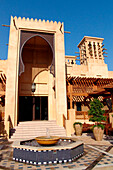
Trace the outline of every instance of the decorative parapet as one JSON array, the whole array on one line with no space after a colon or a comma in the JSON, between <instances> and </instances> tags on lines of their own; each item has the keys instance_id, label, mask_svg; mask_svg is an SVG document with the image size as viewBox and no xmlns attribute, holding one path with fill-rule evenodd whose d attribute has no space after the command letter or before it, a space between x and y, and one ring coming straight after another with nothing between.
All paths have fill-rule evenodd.
<instances>
[{"instance_id":1,"label":"decorative parapet","mask_svg":"<svg viewBox=\"0 0 113 170\"><path fill-rule=\"evenodd\" d=\"M64 28L63 23L54 21L55 22L47 20L46 21L44 20L39 19L39 20L31 18L32 19L28 18L22 17L24 18L18 17L18 19L15 15L14 19L11 15L12 22L17 29L20 28L18 29L25 28L23 29L27 28L32 29L38 29L36 28L40 29L41 26L41 28L43 27L42 31L43 30L45 29L46 31L47 29L51 31L53 30L54 31L58 30L62 33L64 33L63 26Z\"/></svg>"},{"instance_id":2,"label":"decorative parapet","mask_svg":"<svg viewBox=\"0 0 113 170\"><path fill-rule=\"evenodd\" d=\"M17 19L16 15L13 19L21 21L26 21L33 22L46 23L55 24L53 25L57 24L60 25L63 24L59 21L60 22L53 21L55 22L51 21L47 20L47 21L39 19L39 20L31 18L32 19L28 18L22 17L24 18L18 17Z\"/></svg>"}]
</instances>

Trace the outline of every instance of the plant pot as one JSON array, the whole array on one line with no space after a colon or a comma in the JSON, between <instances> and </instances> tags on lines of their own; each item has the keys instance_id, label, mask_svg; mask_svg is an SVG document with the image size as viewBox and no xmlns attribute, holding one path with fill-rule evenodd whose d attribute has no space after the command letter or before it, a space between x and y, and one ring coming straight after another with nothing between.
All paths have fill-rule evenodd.
<instances>
[{"instance_id":1,"label":"plant pot","mask_svg":"<svg viewBox=\"0 0 113 170\"><path fill-rule=\"evenodd\" d=\"M76 124L74 128L75 129L75 133L77 136L81 136L82 134L82 126L78 124Z\"/></svg>"},{"instance_id":2,"label":"plant pot","mask_svg":"<svg viewBox=\"0 0 113 170\"><path fill-rule=\"evenodd\" d=\"M103 138L104 128L103 131L101 127L94 127L93 132L94 136L96 140L97 141L101 141Z\"/></svg>"}]
</instances>

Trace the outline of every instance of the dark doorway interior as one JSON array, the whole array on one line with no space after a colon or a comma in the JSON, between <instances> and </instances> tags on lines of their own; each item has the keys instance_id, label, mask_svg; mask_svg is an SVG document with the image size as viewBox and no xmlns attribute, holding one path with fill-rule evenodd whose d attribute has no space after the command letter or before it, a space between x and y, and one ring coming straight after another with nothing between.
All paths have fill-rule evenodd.
<instances>
[{"instance_id":1,"label":"dark doorway interior","mask_svg":"<svg viewBox=\"0 0 113 170\"><path fill-rule=\"evenodd\" d=\"M20 96L19 99L19 121L24 121L39 120L48 120L48 97L46 96L39 96L41 97L37 96L39 97L35 96Z\"/></svg>"}]
</instances>

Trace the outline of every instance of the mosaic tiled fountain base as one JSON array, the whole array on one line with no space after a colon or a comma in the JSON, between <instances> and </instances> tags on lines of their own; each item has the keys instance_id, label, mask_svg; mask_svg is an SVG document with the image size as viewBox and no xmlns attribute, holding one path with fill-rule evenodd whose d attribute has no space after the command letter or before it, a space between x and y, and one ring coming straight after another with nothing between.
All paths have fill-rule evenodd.
<instances>
[{"instance_id":1,"label":"mosaic tiled fountain base","mask_svg":"<svg viewBox=\"0 0 113 170\"><path fill-rule=\"evenodd\" d=\"M32 164L36 165L57 163L70 162L79 157L83 154L84 150L83 147L83 143L80 141L76 141L76 139L72 138L60 138L59 142L53 146L42 146L37 143L34 139L30 140L22 141L15 141L13 145L13 160L26 163Z\"/></svg>"}]
</instances>

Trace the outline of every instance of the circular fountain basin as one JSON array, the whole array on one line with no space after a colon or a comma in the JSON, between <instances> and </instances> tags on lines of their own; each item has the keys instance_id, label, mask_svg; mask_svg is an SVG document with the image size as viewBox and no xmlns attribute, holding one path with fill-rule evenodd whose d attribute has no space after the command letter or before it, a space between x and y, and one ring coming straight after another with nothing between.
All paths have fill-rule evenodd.
<instances>
[{"instance_id":1,"label":"circular fountain basin","mask_svg":"<svg viewBox=\"0 0 113 170\"><path fill-rule=\"evenodd\" d=\"M35 140L41 145L48 145L46 146L51 145L52 145L56 144L59 140L60 138L56 136L50 136L49 138L46 136L39 136L41 137L36 137Z\"/></svg>"}]
</instances>

